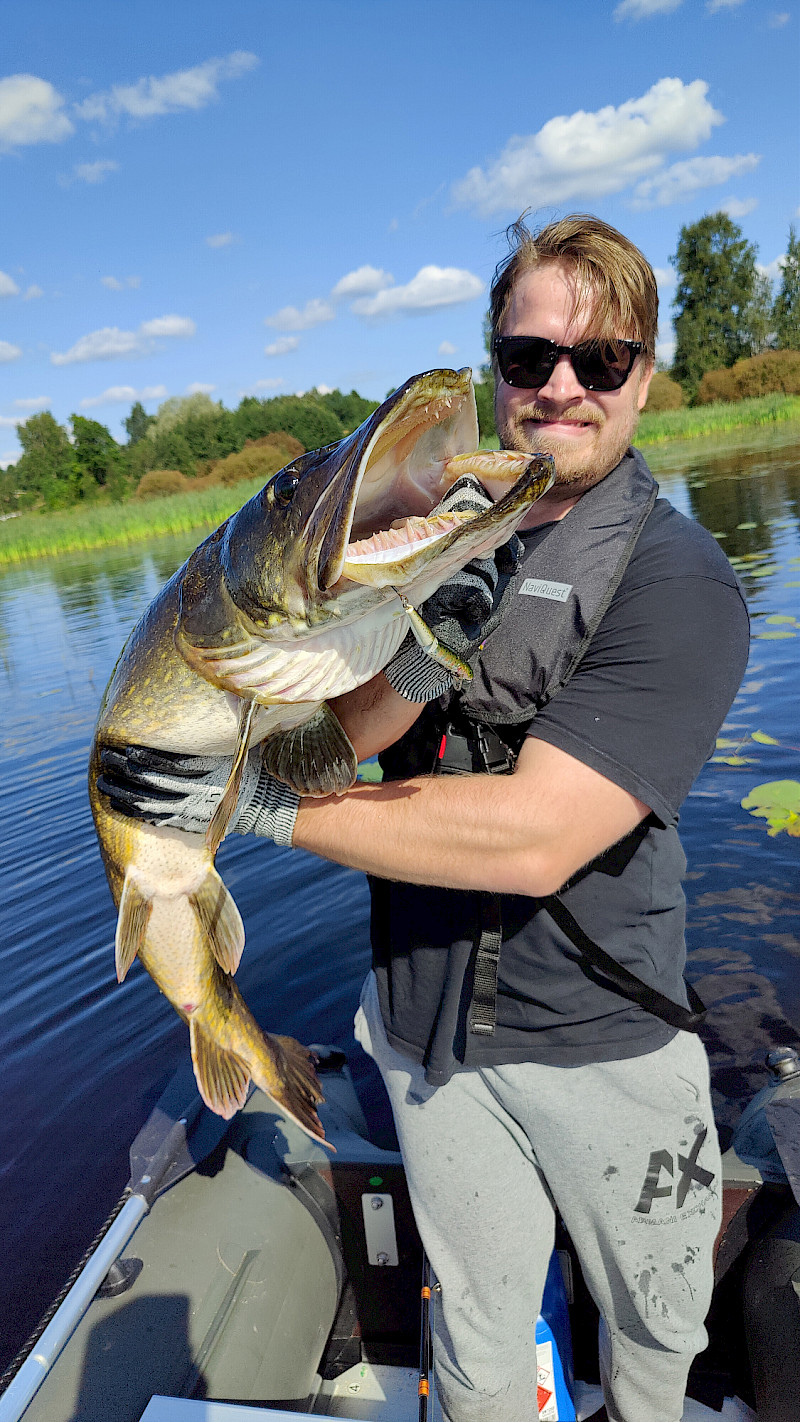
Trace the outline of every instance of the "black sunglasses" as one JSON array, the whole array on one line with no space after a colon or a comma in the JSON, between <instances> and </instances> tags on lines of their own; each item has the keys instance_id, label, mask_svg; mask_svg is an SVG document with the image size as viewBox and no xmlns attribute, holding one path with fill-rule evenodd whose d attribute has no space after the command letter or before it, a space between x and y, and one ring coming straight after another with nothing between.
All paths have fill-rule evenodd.
<instances>
[{"instance_id":1,"label":"black sunglasses","mask_svg":"<svg viewBox=\"0 0 800 1422\"><path fill-rule=\"evenodd\" d=\"M592 391L613 391L621 388L629 377L635 361L644 347L641 341L621 340L610 342L589 342L572 346L560 345L543 337L527 336L496 336L492 342L503 381L515 388L538 389L548 383L560 355L568 355L577 379L584 389Z\"/></svg>"}]
</instances>

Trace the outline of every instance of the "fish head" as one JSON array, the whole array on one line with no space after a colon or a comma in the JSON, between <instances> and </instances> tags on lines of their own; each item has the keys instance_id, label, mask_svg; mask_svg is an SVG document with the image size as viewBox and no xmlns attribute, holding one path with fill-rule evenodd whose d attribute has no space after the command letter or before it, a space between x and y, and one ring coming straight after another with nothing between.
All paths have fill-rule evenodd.
<instances>
[{"instance_id":1,"label":"fish head","mask_svg":"<svg viewBox=\"0 0 800 1422\"><path fill-rule=\"evenodd\" d=\"M478 429L471 370L433 370L410 378L347 438L292 460L193 554L184 572L177 643L185 658L207 677L220 657L250 642L304 638L333 623L351 620L398 592L422 600L473 556L484 556L508 539L531 505L553 482L552 460L542 455L520 456L523 473L484 513L441 515L434 512L448 485L447 464L477 448Z\"/></svg>"}]
</instances>

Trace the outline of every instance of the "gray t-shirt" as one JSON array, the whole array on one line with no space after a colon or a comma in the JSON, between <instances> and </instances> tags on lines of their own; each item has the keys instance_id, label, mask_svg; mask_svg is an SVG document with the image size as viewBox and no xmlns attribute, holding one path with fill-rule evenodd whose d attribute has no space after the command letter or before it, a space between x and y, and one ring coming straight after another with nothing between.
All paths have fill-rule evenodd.
<instances>
[{"instance_id":1,"label":"gray t-shirt","mask_svg":"<svg viewBox=\"0 0 800 1422\"><path fill-rule=\"evenodd\" d=\"M680 881L686 865L676 828L680 805L710 753L745 671L748 647L748 613L734 572L712 536L659 498L646 521L619 586L572 680L536 714L527 731L586 763L648 805L652 813L637 830L577 875L560 896L583 929L620 963L675 1002L686 1004L683 980L685 903ZM534 897L502 895L503 938L499 964L496 1029L489 1038L468 1032L471 974L485 895L371 880L373 957L383 1015L391 1043L426 1065L431 1082L446 1080L455 1064L482 1065L528 1060L566 1066L635 1056L655 1049L673 1037L675 1030L621 996L581 962L578 953ZM392 774L419 772L424 720L392 752ZM536 570L536 548L544 529L524 533L525 569ZM503 624L492 634L492 656L503 655ZM517 643L507 653L524 666L525 651ZM535 605L531 602L531 647L535 642Z\"/></svg>"}]
</instances>

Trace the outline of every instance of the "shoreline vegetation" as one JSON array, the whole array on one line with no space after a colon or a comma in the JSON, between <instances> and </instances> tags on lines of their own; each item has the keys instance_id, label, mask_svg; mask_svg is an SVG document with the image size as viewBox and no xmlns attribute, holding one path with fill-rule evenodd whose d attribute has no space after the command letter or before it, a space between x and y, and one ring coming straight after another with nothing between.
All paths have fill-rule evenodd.
<instances>
[{"instance_id":1,"label":"shoreline vegetation","mask_svg":"<svg viewBox=\"0 0 800 1422\"><path fill-rule=\"evenodd\" d=\"M131 499L121 503L96 503L49 513L22 513L0 521L0 568L41 557L145 541L156 536L213 529L251 497L265 481L261 478L143 501ZM669 442L703 438L733 430L796 422L800 441L800 396L773 394L750 399L643 413L635 442L644 449ZM483 440L483 444L496 446L497 440Z\"/></svg>"}]
</instances>

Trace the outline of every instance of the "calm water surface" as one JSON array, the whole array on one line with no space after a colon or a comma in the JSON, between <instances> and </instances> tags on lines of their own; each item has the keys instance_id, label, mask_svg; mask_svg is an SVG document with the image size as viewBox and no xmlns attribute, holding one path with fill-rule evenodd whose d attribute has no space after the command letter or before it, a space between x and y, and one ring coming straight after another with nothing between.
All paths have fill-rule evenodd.
<instances>
[{"instance_id":1,"label":"calm water surface","mask_svg":"<svg viewBox=\"0 0 800 1422\"><path fill-rule=\"evenodd\" d=\"M118 987L113 952L115 916L98 852L85 787L87 752L100 697L126 635L154 594L198 540L191 535L138 547L41 560L0 575L0 675L3 685L0 749L3 1004L0 1031L4 1110L0 1119L0 1219L4 1286L0 1307L0 1368L12 1356L128 1180L127 1147L169 1075L188 1050L187 1031L138 964ZM680 829L690 864L687 882L690 975L710 1009L706 1039L712 1059L719 1122L726 1136L744 1098L763 1081L763 1054L774 1044L800 1041L800 839L773 837L739 805L753 785L776 779L800 779L800 666L800 435L786 428L736 441L692 442L649 453L664 495L715 533L741 575L751 609L754 636L748 674L722 734L718 757L742 757L744 765L715 758L706 766L684 807ZM219 865L246 921L247 948L236 980L263 1026L349 1048L359 986L368 963L368 897L363 877L294 851L235 836L220 851ZM354 1065L376 1125L386 1127L370 1067L356 1056ZM768 746L749 739L759 729L780 743Z\"/></svg>"}]
</instances>

